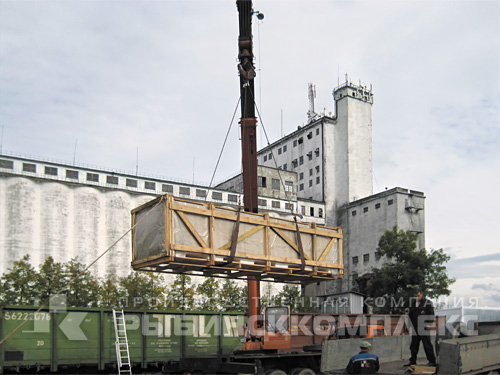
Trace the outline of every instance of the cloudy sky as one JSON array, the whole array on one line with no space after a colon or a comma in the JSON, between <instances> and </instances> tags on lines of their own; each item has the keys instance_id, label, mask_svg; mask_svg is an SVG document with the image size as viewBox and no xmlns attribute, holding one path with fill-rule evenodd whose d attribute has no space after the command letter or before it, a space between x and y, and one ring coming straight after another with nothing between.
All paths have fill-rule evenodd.
<instances>
[{"instance_id":1,"label":"cloudy sky","mask_svg":"<svg viewBox=\"0 0 500 375\"><path fill-rule=\"evenodd\" d=\"M333 112L332 89L344 81L346 72L354 83L372 84L375 100L373 111L374 193L397 186L426 192L426 247L443 248L453 257L448 269L457 278L452 297L480 296L481 306L500 306L500 112L500 1L487 1L412 1L254 0L254 8L266 14L263 22L253 22L257 73L256 84L257 104L271 142L306 122L308 106L307 86L310 81L317 86L316 111ZM183 180L209 183L239 96L236 65L238 26L234 0L199 1L139 0L108 1L52 0L0 0L0 135L1 151L134 172L153 174ZM215 180L219 181L241 170L237 123L233 125ZM266 146L260 131L259 146Z\"/></svg>"}]
</instances>

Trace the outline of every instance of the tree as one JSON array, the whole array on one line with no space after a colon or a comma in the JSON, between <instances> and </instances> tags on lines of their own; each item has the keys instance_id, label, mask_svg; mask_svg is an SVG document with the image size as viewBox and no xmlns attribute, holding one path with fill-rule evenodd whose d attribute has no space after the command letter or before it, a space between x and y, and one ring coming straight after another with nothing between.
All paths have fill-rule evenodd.
<instances>
[{"instance_id":1,"label":"tree","mask_svg":"<svg viewBox=\"0 0 500 375\"><path fill-rule=\"evenodd\" d=\"M191 310L195 309L195 293L196 287L192 283L190 275L178 274L170 288L166 293L167 299L167 308L175 310Z\"/></svg>"},{"instance_id":2,"label":"tree","mask_svg":"<svg viewBox=\"0 0 500 375\"><path fill-rule=\"evenodd\" d=\"M417 250L417 234L409 231L399 230L396 225L392 230L386 231L380 239L377 251L379 255L387 257L388 261L380 268L373 269L373 274L366 279L366 284L361 286L361 290L374 300L374 313L404 313L410 299L413 295L415 288L422 289L427 297L432 298L450 294L449 287L455 280L447 275L445 264L450 258L442 249L428 251L424 249Z\"/></svg>"},{"instance_id":3,"label":"tree","mask_svg":"<svg viewBox=\"0 0 500 375\"><path fill-rule=\"evenodd\" d=\"M155 308L160 308L164 300L165 290L164 281L163 277L155 273L145 273L133 272L125 277L119 278L119 295L123 298L128 299L125 307L138 308L144 307Z\"/></svg>"},{"instance_id":4,"label":"tree","mask_svg":"<svg viewBox=\"0 0 500 375\"><path fill-rule=\"evenodd\" d=\"M74 258L64 265L64 271L68 283L71 282L66 291L67 297L67 302L68 306L79 307L95 307L98 305L99 295L99 284L98 280L89 270L85 270L86 266L78 261L78 258Z\"/></svg>"},{"instance_id":5,"label":"tree","mask_svg":"<svg viewBox=\"0 0 500 375\"><path fill-rule=\"evenodd\" d=\"M220 298L219 287L218 283L214 277L207 277L196 289L197 293L199 297L197 303L198 309L202 311L215 311L219 310L220 304Z\"/></svg>"},{"instance_id":6,"label":"tree","mask_svg":"<svg viewBox=\"0 0 500 375\"><path fill-rule=\"evenodd\" d=\"M36 281L36 288L39 293L42 303L46 303L50 299L51 295L56 293L60 291L65 286L68 281L65 276L64 271L64 264L56 262L50 255L41 266Z\"/></svg>"},{"instance_id":7,"label":"tree","mask_svg":"<svg viewBox=\"0 0 500 375\"><path fill-rule=\"evenodd\" d=\"M228 278L225 278L220 290L220 305L221 311L233 312L234 311L244 311L247 307L246 299L246 295L243 289L247 289L238 286L236 282Z\"/></svg>"},{"instance_id":8,"label":"tree","mask_svg":"<svg viewBox=\"0 0 500 375\"><path fill-rule=\"evenodd\" d=\"M101 280L99 287L99 306L107 308L115 307L119 306L120 291L118 285L118 278L113 274L108 276L106 279Z\"/></svg>"},{"instance_id":9,"label":"tree","mask_svg":"<svg viewBox=\"0 0 500 375\"><path fill-rule=\"evenodd\" d=\"M25 255L21 260L14 262L8 273L4 273L1 278L1 285L2 285L0 298L1 304L24 305L31 305L39 300L39 294L36 288L38 273L30 264L30 255Z\"/></svg>"}]
</instances>

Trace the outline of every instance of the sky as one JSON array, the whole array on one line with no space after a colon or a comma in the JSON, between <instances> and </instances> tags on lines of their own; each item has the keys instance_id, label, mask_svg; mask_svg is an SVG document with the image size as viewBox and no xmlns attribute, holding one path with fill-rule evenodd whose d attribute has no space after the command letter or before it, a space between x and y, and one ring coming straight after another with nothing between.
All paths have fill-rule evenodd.
<instances>
[{"instance_id":1,"label":"sky","mask_svg":"<svg viewBox=\"0 0 500 375\"><path fill-rule=\"evenodd\" d=\"M265 14L264 21L254 20L253 27L256 74L256 100L260 114L258 147L267 145L262 132L262 122L272 143L307 122L309 81L316 86L315 110L327 114L335 110L331 91L348 77L352 82L372 85L374 95L373 116L374 193L398 186L426 193L426 248L443 249L451 256L447 271L457 279L447 304L478 298L481 306L500 307L500 51L500 2L475 0L396 1L316 0L253 0L254 9ZM239 98L237 67L238 16L235 1L151 0L0 0L0 151L122 171L134 172L205 184L220 181L241 171L238 112L217 170L215 166Z\"/></svg>"}]
</instances>

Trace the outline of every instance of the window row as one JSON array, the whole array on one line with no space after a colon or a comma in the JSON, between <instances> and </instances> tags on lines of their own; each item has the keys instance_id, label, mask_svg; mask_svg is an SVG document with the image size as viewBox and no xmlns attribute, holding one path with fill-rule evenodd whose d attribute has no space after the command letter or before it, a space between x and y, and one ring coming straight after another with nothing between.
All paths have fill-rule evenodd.
<instances>
[{"instance_id":1,"label":"window row","mask_svg":"<svg viewBox=\"0 0 500 375\"><path fill-rule=\"evenodd\" d=\"M314 217L315 215L315 208L313 207L309 207L309 216ZM323 218L323 208L318 208L317 213L317 217L322 218ZM301 213L302 215L306 215L306 206L301 206Z\"/></svg>"},{"instance_id":2,"label":"window row","mask_svg":"<svg viewBox=\"0 0 500 375\"><path fill-rule=\"evenodd\" d=\"M369 262L370 260L370 254L368 253L364 254L363 255L363 262L364 264ZM359 263L359 257L357 256L353 256L352 258L352 262L354 265ZM377 250L375 253L375 260L378 261L381 257L380 253Z\"/></svg>"},{"instance_id":3,"label":"window row","mask_svg":"<svg viewBox=\"0 0 500 375\"><path fill-rule=\"evenodd\" d=\"M274 190L281 190L281 188L282 184L280 179L271 178L271 188ZM267 178L263 176L258 176L258 187L267 188ZM285 191L289 192L293 192L293 185L294 185L293 181L284 181L285 187Z\"/></svg>"},{"instance_id":4,"label":"window row","mask_svg":"<svg viewBox=\"0 0 500 375\"><path fill-rule=\"evenodd\" d=\"M392 199L390 199L387 201L387 205L392 205L394 204L394 200ZM363 209L363 213L367 213L369 211L369 207L364 207ZM381 205L380 203L376 203L374 207L376 208L374 209L378 209L382 206ZM352 210L351 213L352 216L356 216L357 214L357 210Z\"/></svg>"}]
</instances>

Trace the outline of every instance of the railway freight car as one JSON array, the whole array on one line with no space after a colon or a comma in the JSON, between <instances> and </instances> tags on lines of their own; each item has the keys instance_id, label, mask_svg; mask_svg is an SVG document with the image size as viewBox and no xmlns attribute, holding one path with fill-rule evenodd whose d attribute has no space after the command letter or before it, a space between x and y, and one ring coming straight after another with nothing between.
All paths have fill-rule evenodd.
<instances>
[{"instance_id":1,"label":"railway freight car","mask_svg":"<svg viewBox=\"0 0 500 375\"><path fill-rule=\"evenodd\" d=\"M68 308L63 311L55 311L43 310L38 313L36 307L0 306L0 336L3 340L25 320L30 319L0 346L0 374L10 370L19 371L29 369L34 372L42 370L55 372L70 368L72 372L112 369L116 367L115 335L112 310L95 308ZM228 355L242 346L237 328L245 323L247 317L238 313L212 313L175 311L171 312L150 310L127 310L125 314L131 361L136 368L161 370L164 364L178 363L181 358L202 357L220 358Z\"/></svg>"}]
</instances>

